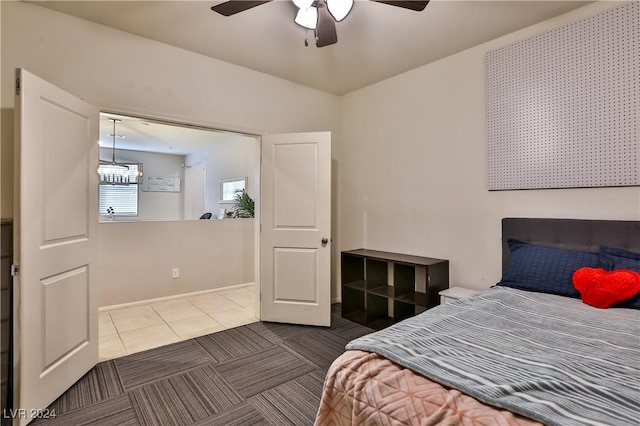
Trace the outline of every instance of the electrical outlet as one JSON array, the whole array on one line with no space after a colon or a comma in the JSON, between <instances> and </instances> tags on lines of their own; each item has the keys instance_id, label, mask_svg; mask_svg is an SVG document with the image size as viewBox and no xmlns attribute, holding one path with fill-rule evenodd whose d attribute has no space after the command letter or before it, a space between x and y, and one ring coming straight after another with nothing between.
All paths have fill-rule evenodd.
<instances>
[{"instance_id":1,"label":"electrical outlet","mask_svg":"<svg viewBox=\"0 0 640 426\"><path fill-rule=\"evenodd\" d=\"M175 279L179 278L179 270L178 268L174 268L173 270L172 268L172 278Z\"/></svg>"}]
</instances>

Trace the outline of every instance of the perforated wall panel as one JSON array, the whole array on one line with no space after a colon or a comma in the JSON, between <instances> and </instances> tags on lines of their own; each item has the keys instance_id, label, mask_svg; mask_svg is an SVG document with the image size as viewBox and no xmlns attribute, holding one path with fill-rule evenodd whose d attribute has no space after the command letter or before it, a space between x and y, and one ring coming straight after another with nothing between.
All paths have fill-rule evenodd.
<instances>
[{"instance_id":1,"label":"perforated wall panel","mask_svg":"<svg viewBox=\"0 0 640 426\"><path fill-rule=\"evenodd\" d=\"M488 189L493 190L640 185L639 161L640 113L640 2L632 2L571 24L488 52L486 58L487 132Z\"/></svg>"}]
</instances>

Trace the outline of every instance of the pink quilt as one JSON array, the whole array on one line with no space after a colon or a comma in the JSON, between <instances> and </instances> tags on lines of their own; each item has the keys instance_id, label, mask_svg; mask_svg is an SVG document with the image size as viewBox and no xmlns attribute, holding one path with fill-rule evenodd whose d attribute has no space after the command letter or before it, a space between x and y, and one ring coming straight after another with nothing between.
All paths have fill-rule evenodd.
<instances>
[{"instance_id":1,"label":"pink quilt","mask_svg":"<svg viewBox=\"0 0 640 426\"><path fill-rule=\"evenodd\" d=\"M346 352L334 361L328 372L318 413L315 422L315 426L361 425L371 426L376 425L476 425L497 426L526 425L543 425L505 410L486 405L458 391L447 388L373 353L352 350Z\"/></svg>"}]
</instances>

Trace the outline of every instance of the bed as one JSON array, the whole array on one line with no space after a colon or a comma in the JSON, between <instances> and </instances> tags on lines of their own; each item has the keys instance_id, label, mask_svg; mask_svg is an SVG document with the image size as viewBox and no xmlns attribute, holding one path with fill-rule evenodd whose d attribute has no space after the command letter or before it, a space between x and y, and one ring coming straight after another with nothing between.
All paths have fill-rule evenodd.
<instances>
[{"instance_id":1,"label":"bed","mask_svg":"<svg viewBox=\"0 0 640 426\"><path fill-rule=\"evenodd\" d=\"M619 270L640 271L640 222L560 219L503 218L503 277L499 284L472 297L437 307L385 329L351 341L345 353L333 362L328 371L315 425L457 425L640 425L640 294L622 298L607 289L608 309L591 306L600 288L575 289L573 280L576 269L618 278L626 273L640 284L640 276Z\"/></svg>"}]
</instances>

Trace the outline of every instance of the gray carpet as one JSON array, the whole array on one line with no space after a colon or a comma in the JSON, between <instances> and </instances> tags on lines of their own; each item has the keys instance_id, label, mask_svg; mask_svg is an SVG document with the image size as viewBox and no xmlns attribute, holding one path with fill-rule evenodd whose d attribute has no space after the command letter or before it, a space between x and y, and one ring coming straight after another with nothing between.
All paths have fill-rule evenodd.
<instances>
[{"instance_id":1,"label":"gray carpet","mask_svg":"<svg viewBox=\"0 0 640 426\"><path fill-rule=\"evenodd\" d=\"M31 424L64 425L240 425L287 425L300 426L313 424L319 403L324 377L331 362L344 351L344 345L350 340L374 331L340 317L340 305L332 305L332 328L312 327L260 322L216 333L100 363L50 406L58 416L54 419L38 420Z\"/></svg>"}]
</instances>

